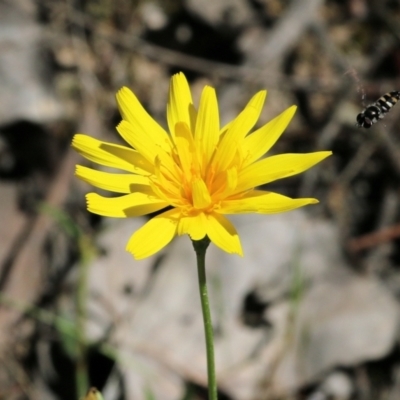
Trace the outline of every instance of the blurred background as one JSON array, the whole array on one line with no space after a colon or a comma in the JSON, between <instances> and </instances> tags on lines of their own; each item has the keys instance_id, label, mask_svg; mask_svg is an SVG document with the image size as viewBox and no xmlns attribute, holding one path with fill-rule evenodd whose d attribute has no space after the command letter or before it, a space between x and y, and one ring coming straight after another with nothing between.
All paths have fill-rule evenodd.
<instances>
[{"instance_id":1,"label":"blurred background","mask_svg":"<svg viewBox=\"0 0 400 400\"><path fill-rule=\"evenodd\" d=\"M220 400L348 400L353 399L400 400L399 306L400 286L400 106L396 106L370 130L355 127L356 115L386 92L400 89L400 0L144 0L0 0L0 400L79 400L91 385L101 389L106 400L194 400L207 398L206 361L194 256L189 238L181 236L157 256L138 262L125 252L125 243L146 219L112 220L87 213L84 194L94 189L74 178L75 164L90 165L69 148L73 133L82 132L102 140L120 143L115 127L120 120L114 95L121 86L129 86L155 119L166 127L166 104L170 75L181 70L188 76L196 103L205 84L216 87L222 124L234 118L256 91L267 88L268 96L258 127L296 103L298 112L271 154L333 150L334 155L303 175L271 183L267 189L295 197L317 197L321 204L285 214L232 218L240 233L245 258L224 254L211 245L207 260L215 334Z\"/></svg>"}]
</instances>

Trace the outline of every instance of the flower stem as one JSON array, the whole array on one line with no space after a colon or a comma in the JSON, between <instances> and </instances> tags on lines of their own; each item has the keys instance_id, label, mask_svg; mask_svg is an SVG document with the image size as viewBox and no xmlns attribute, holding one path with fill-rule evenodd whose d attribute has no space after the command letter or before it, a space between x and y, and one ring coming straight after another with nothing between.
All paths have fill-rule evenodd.
<instances>
[{"instance_id":1,"label":"flower stem","mask_svg":"<svg viewBox=\"0 0 400 400\"><path fill-rule=\"evenodd\" d=\"M198 276L200 296L203 318L206 345L207 361L208 383L209 400L217 400L217 388L215 368L214 354L213 331L207 288L205 266L205 257L207 248L210 242L209 238L207 236L203 239L198 241L193 241L193 245L196 253L197 260Z\"/></svg>"}]
</instances>

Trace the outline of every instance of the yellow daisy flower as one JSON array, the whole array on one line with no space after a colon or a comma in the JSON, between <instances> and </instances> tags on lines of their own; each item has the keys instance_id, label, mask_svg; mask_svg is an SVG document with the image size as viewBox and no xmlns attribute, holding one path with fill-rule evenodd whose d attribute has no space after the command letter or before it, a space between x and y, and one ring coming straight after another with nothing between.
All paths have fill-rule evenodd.
<instances>
[{"instance_id":1,"label":"yellow daisy flower","mask_svg":"<svg viewBox=\"0 0 400 400\"><path fill-rule=\"evenodd\" d=\"M81 179L99 188L123 194L122 196L110 198L94 193L87 194L87 207L90 212L109 217L133 217L145 215L168 207L168 210L154 217L132 235L127 244L127 249L138 260L154 254L165 246L177 235L188 234L192 240L201 240L207 235L212 242L226 252L242 255L242 249L237 231L224 215L229 214L258 213L269 214L288 211L319 201L313 198L294 199L275 193L254 188L273 181L303 172L330 155L330 150L304 154L283 154L262 158L278 139L294 115L296 107L292 106L268 123L250 134L260 115L267 91L258 92L235 119L221 129L215 88L207 86L203 90L198 109L194 107L188 82L181 72L172 77L167 108L168 134L144 109L133 93L126 86L119 90L116 97L123 120L117 127L117 131L131 147L104 142L82 134L74 135L72 146L84 157L98 164L119 169L127 173L121 174L104 172L77 165L76 175Z\"/></svg>"}]
</instances>

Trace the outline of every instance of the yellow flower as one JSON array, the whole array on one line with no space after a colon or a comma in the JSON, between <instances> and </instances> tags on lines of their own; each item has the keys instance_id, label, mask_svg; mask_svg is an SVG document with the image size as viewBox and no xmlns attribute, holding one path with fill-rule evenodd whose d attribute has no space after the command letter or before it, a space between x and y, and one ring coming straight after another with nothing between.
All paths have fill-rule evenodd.
<instances>
[{"instance_id":1,"label":"yellow flower","mask_svg":"<svg viewBox=\"0 0 400 400\"><path fill-rule=\"evenodd\" d=\"M184 75L180 73L172 76L167 109L167 119L170 135L147 113L133 93L126 86L119 90L116 97L123 120L117 127L118 132L131 147L104 142L82 134L75 134L72 145L81 155L98 164L123 170L128 173L120 174L99 171L78 165L76 169L76 176L98 188L124 194L110 199L91 192L87 196L88 211L107 217L133 217L145 215L169 207L166 211L153 218L131 236L126 247L138 260L147 257L163 248L177 235L187 234L194 240L200 240L207 235L213 243L228 253L243 254L237 230L224 215L229 214L258 213L269 214L282 212L319 202L312 198L293 199L276 193L254 189L258 186L303 172L330 155L330 150L304 154L283 154L262 158L278 139L295 113L296 107L292 106L268 123L250 134L258 119L266 96L266 91L260 91L254 96L238 116L221 129L215 90L207 85L202 93L198 110L193 104L189 86Z\"/></svg>"},{"instance_id":2,"label":"yellow flower","mask_svg":"<svg viewBox=\"0 0 400 400\"><path fill-rule=\"evenodd\" d=\"M102 395L96 388L92 387L84 398L83 400L104 400L104 399Z\"/></svg>"}]
</instances>

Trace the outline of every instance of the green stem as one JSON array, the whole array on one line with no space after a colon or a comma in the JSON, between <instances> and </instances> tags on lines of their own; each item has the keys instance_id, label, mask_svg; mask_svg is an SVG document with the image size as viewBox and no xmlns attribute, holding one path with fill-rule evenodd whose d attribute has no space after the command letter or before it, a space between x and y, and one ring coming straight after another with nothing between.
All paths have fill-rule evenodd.
<instances>
[{"instance_id":1,"label":"green stem","mask_svg":"<svg viewBox=\"0 0 400 400\"><path fill-rule=\"evenodd\" d=\"M207 288L205 266L205 257L207 248L210 242L209 238L206 236L205 238L199 241L193 241L193 245L196 253L197 259L198 276L200 296L203 318L206 345L208 380L208 384L209 400L217 400L217 388L215 368L214 354L213 331Z\"/></svg>"}]
</instances>

